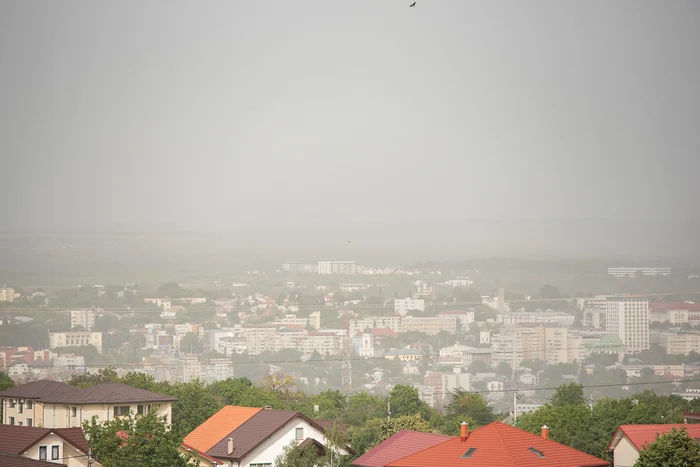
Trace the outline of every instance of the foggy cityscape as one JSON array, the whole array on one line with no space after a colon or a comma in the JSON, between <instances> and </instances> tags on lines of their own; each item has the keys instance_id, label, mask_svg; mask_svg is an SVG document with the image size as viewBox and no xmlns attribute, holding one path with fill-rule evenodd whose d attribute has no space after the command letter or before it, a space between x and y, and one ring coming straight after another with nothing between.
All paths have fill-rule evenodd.
<instances>
[{"instance_id":1,"label":"foggy cityscape","mask_svg":"<svg viewBox=\"0 0 700 467\"><path fill-rule=\"evenodd\" d=\"M700 211L694 205L700 194L700 4L691 1L590 3L425 1L115 2L0 1L0 150L4 208L0 221L0 466L31 467L46 461L69 467L173 466L286 467L572 466L700 466Z\"/></svg>"}]
</instances>

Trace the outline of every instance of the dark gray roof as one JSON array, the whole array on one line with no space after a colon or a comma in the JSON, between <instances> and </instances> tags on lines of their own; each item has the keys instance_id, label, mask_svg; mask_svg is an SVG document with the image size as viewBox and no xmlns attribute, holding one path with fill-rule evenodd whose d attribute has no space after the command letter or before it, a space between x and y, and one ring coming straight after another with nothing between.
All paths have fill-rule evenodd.
<instances>
[{"instance_id":1,"label":"dark gray roof","mask_svg":"<svg viewBox=\"0 0 700 467\"><path fill-rule=\"evenodd\" d=\"M73 404L118 403L151 402L170 402L178 400L176 398L118 383L105 383L82 389L57 382L46 380L41 380L12 388L0 393L0 397L9 397L31 399L43 402Z\"/></svg>"},{"instance_id":2,"label":"dark gray roof","mask_svg":"<svg viewBox=\"0 0 700 467\"><path fill-rule=\"evenodd\" d=\"M51 433L55 434L82 452L87 453L88 449L88 444L84 434L81 428L66 428L58 429L9 425L0 424L0 451L12 454L20 455L24 453L31 447ZM1 460L0 465L4 465Z\"/></svg>"},{"instance_id":3,"label":"dark gray roof","mask_svg":"<svg viewBox=\"0 0 700 467\"><path fill-rule=\"evenodd\" d=\"M61 382L46 380L41 380L17 386L0 392L0 397L20 398L41 400L45 397L50 397L55 398L60 397L77 389L74 387Z\"/></svg>"},{"instance_id":4,"label":"dark gray roof","mask_svg":"<svg viewBox=\"0 0 700 467\"><path fill-rule=\"evenodd\" d=\"M241 459L293 419L299 416L303 416L299 412L293 411L269 410L264 409L258 412L207 451L207 454L215 458L234 459ZM228 449L228 438L232 438L234 447L233 453L229 455L227 451Z\"/></svg>"}]
</instances>

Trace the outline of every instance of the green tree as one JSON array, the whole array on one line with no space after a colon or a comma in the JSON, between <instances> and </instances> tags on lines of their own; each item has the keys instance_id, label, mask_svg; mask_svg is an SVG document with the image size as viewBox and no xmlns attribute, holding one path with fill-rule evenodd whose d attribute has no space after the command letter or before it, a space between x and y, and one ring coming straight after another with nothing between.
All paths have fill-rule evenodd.
<instances>
[{"instance_id":1,"label":"green tree","mask_svg":"<svg viewBox=\"0 0 700 467\"><path fill-rule=\"evenodd\" d=\"M184 335L180 341L180 348L182 352L198 354L202 352L202 344L198 336L191 332L189 332Z\"/></svg>"},{"instance_id":2,"label":"green tree","mask_svg":"<svg viewBox=\"0 0 700 467\"><path fill-rule=\"evenodd\" d=\"M0 372L0 392L10 388L14 387L15 385L14 381L4 372ZM3 420L3 404L0 404L0 420Z\"/></svg>"},{"instance_id":3,"label":"green tree","mask_svg":"<svg viewBox=\"0 0 700 467\"><path fill-rule=\"evenodd\" d=\"M352 446L358 455L361 455L378 444L382 436L382 425L386 419L377 418L369 420L361 425L349 427L349 433L352 440Z\"/></svg>"},{"instance_id":4,"label":"green tree","mask_svg":"<svg viewBox=\"0 0 700 467\"><path fill-rule=\"evenodd\" d=\"M472 422L472 428L486 425L496 420L493 410L482 396L476 393L472 393L458 389L454 392L445 408L445 418L448 423L447 433L456 434L455 430L459 430L459 423L462 421Z\"/></svg>"},{"instance_id":5,"label":"green tree","mask_svg":"<svg viewBox=\"0 0 700 467\"><path fill-rule=\"evenodd\" d=\"M584 397L583 384L570 383L569 384L561 385L556 391L552 398L551 402L553 406L585 405L586 402Z\"/></svg>"},{"instance_id":6,"label":"green tree","mask_svg":"<svg viewBox=\"0 0 700 467\"><path fill-rule=\"evenodd\" d=\"M390 393L391 411L393 417L400 417L415 414L419 414L423 411L426 404L422 401L420 399L418 391L415 387L404 385L395 385Z\"/></svg>"},{"instance_id":7,"label":"green tree","mask_svg":"<svg viewBox=\"0 0 700 467\"><path fill-rule=\"evenodd\" d=\"M195 429L220 409L223 406L218 402L214 396L209 393L204 385L197 380L184 383L178 383L171 386L164 391L168 395L179 398L172 406L172 428L174 432L183 437Z\"/></svg>"},{"instance_id":8,"label":"green tree","mask_svg":"<svg viewBox=\"0 0 700 467\"><path fill-rule=\"evenodd\" d=\"M107 368L99 369L97 373L93 373L87 372L83 374L74 374L67 383L69 385L81 388L85 388L104 383L111 382L118 382L119 378L114 368L110 367Z\"/></svg>"},{"instance_id":9,"label":"green tree","mask_svg":"<svg viewBox=\"0 0 700 467\"><path fill-rule=\"evenodd\" d=\"M513 375L513 370L510 364L509 365L506 361L502 361L496 366L495 371L496 373L505 377L509 379L511 379Z\"/></svg>"},{"instance_id":10,"label":"green tree","mask_svg":"<svg viewBox=\"0 0 700 467\"><path fill-rule=\"evenodd\" d=\"M126 416L98 423L96 417L83 423L83 429L89 444L95 456L104 467L119 467L132 464L177 467L198 466L199 462L195 459L191 459L178 451L181 441L180 436L174 431L168 429L167 422L153 413L140 416Z\"/></svg>"},{"instance_id":11,"label":"green tree","mask_svg":"<svg viewBox=\"0 0 700 467\"><path fill-rule=\"evenodd\" d=\"M480 360L476 360L472 361L468 368L468 372L473 375L477 374L478 373L484 373L488 371L488 367L484 361Z\"/></svg>"},{"instance_id":12,"label":"green tree","mask_svg":"<svg viewBox=\"0 0 700 467\"><path fill-rule=\"evenodd\" d=\"M429 423L422 418L418 412L410 415L406 415L394 418L383 420L380 426L381 433L378 442L380 442L388 438L397 432L405 430L409 431L428 432L432 432Z\"/></svg>"},{"instance_id":13,"label":"green tree","mask_svg":"<svg viewBox=\"0 0 700 467\"><path fill-rule=\"evenodd\" d=\"M343 422L349 426L361 426L375 418L382 418L386 416L387 412L387 403L386 398L364 392L358 392L348 395L346 407L343 413ZM353 443L355 442L353 437Z\"/></svg>"},{"instance_id":14,"label":"green tree","mask_svg":"<svg viewBox=\"0 0 700 467\"><path fill-rule=\"evenodd\" d=\"M641 451L633 467L700 467L700 443L696 442L687 432L682 426L680 430L673 429L668 433L657 437L655 441Z\"/></svg>"}]
</instances>

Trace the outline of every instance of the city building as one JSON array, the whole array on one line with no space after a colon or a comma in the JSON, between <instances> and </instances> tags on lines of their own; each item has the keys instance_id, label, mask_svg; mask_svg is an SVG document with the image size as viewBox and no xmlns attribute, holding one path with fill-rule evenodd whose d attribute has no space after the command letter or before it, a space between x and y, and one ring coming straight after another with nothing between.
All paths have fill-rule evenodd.
<instances>
[{"instance_id":1,"label":"city building","mask_svg":"<svg viewBox=\"0 0 700 467\"><path fill-rule=\"evenodd\" d=\"M541 325L556 324L564 326L572 326L575 320L575 316L562 312L555 311L550 309L545 311L541 310L536 310L532 312L521 311L517 312L498 313L497 318L497 322L504 325L525 324L532 324Z\"/></svg>"},{"instance_id":2,"label":"city building","mask_svg":"<svg viewBox=\"0 0 700 467\"><path fill-rule=\"evenodd\" d=\"M92 345L96 347L99 353L102 353L102 332L87 332L77 331L75 332L71 332L49 333L49 347L53 349L55 348Z\"/></svg>"},{"instance_id":3,"label":"city building","mask_svg":"<svg viewBox=\"0 0 700 467\"><path fill-rule=\"evenodd\" d=\"M453 334L457 332L457 323L458 317L454 315L440 315L435 317L420 317L406 316L401 318L401 332L407 332L416 331L425 333L429 335L436 335L440 332L444 331Z\"/></svg>"},{"instance_id":4,"label":"city building","mask_svg":"<svg viewBox=\"0 0 700 467\"><path fill-rule=\"evenodd\" d=\"M13 302L19 295L20 294L16 294L13 288L6 285L3 285L0 289L0 302Z\"/></svg>"},{"instance_id":5,"label":"city building","mask_svg":"<svg viewBox=\"0 0 700 467\"><path fill-rule=\"evenodd\" d=\"M314 445L319 450L324 452L328 443L325 436L326 431L322 425L299 412L234 406L225 406L184 438L181 452L200 453L215 459L219 465L232 467L236 466L271 467L275 462L276 458L284 453L284 449L294 442L301 446ZM341 455L355 454L351 448L344 446L336 452Z\"/></svg>"},{"instance_id":6,"label":"city building","mask_svg":"<svg viewBox=\"0 0 700 467\"><path fill-rule=\"evenodd\" d=\"M642 267L638 268L632 267L613 267L608 269L608 274L617 278L635 278L639 272L640 273L645 276L655 277L658 276L667 276L671 275L671 268L661 267Z\"/></svg>"},{"instance_id":7,"label":"city building","mask_svg":"<svg viewBox=\"0 0 700 467\"><path fill-rule=\"evenodd\" d=\"M86 331L92 331L95 324L95 311L88 309L83 309L81 310L71 310L71 328L74 328L78 326L82 326Z\"/></svg>"},{"instance_id":8,"label":"city building","mask_svg":"<svg viewBox=\"0 0 700 467\"><path fill-rule=\"evenodd\" d=\"M616 335L620 337L626 348L626 353L633 353L649 349L649 300L645 298L629 296L617 296L606 299L606 333L609 335Z\"/></svg>"},{"instance_id":9,"label":"city building","mask_svg":"<svg viewBox=\"0 0 700 467\"><path fill-rule=\"evenodd\" d=\"M434 396L432 402L432 406L436 408L442 407L446 399L448 399L454 391L458 389L466 391L470 390L470 374L465 372L447 372L427 371L424 377L424 385L433 389Z\"/></svg>"},{"instance_id":10,"label":"city building","mask_svg":"<svg viewBox=\"0 0 700 467\"><path fill-rule=\"evenodd\" d=\"M422 299L414 299L409 297L404 299L394 299L394 311L401 316L405 316L408 311L414 310L421 311L421 312L425 310L425 301Z\"/></svg>"},{"instance_id":11,"label":"city building","mask_svg":"<svg viewBox=\"0 0 700 467\"><path fill-rule=\"evenodd\" d=\"M423 351L419 349L395 349L390 351L385 354L385 358L389 360L399 360L403 362L411 361L420 362L423 357Z\"/></svg>"},{"instance_id":12,"label":"city building","mask_svg":"<svg viewBox=\"0 0 700 467\"><path fill-rule=\"evenodd\" d=\"M45 428L64 428L81 427L83 422L91 420L94 415L101 421L112 420L116 417L127 415L131 413L138 414L155 411L159 417L165 416L171 422L172 403L178 399L118 383L105 383L87 388L77 388L57 381L41 380L10 388L0 393L3 410L3 424L11 425L38 426Z\"/></svg>"},{"instance_id":13,"label":"city building","mask_svg":"<svg viewBox=\"0 0 700 467\"><path fill-rule=\"evenodd\" d=\"M668 323L672 325L681 325L690 322L692 318L700 316L700 303L688 302L652 302L650 305L650 318L651 322L661 322Z\"/></svg>"},{"instance_id":14,"label":"city building","mask_svg":"<svg viewBox=\"0 0 700 467\"><path fill-rule=\"evenodd\" d=\"M314 264L294 262L282 263L282 270L293 274L302 273L318 273L318 265Z\"/></svg>"},{"instance_id":15,"label":"city building","mask_svg":"<svg viewBox=\"0 0 700 467\"><path fill-rule=\"evenodd\" d=\"M475 312L472 310L445 310L438 313L438 316L454 316L458 319L459 327L462 332L465 332L469 330L469 325L475 321Z\"/></svg>"},{"instance_id":16,"label":"city building","mask_svg":"<svg viewBox=\"0 0 700 467\"><path fill-rule=\"evenodd\" d=\"M318 274L335 274L352 275L356 274L357 270L356 266L355 261L319 261L317 268Z\"/></svg>"},{"instance_id":17,"label":"city building","mask_svg":"<svg viewBox=\"0 0 700 467\"><path fill-rule=\"evenodd\" d=\"M470 287L473 285L474 281L467 277L457 277L457 278L449 280L443 282L443 285L451 287Z\"/></svg>"}]
</instances>

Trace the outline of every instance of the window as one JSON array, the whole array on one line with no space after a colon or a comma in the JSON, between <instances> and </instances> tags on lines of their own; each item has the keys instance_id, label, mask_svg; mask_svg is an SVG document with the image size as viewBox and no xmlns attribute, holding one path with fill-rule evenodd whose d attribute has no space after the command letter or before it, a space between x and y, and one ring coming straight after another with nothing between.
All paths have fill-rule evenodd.
<instances>
[{"instance_id":1,"label":"window","mask_svg":"<svg viewBox=\"0 0 700 467\"><path fill-rule=\"evenodd\" d=\"M295 433L295 439L298 441L303 440L303 428L296 428Z\"/></svg>"},{"instance_id":2,"label":"window","mask_svg":"<svg viewBox=\"0 0 700 467\"><path fill-rule=\"evenodd\" d=\"M10 408L14 408L16 403L15 399L10 399L9 402L9 406Z\"/></svg>"},{"instance_id":3,"label":"window","mask_svg":"<svg viewBox=\"0 0 700 467\"><path fill-rule=\"evenodd\" d=\"M528 450L534 453L537 457L544 458L545 456L543 452L533 447L529 447Z\"/></svg>"},{"instance_id":4,"label":"window","mask_svg":"<svg viewBox=\"0 0 700 467\"><path fill-rule=\"evenodd\" d=\"M72 416L72 417L76 417L77 413L77 407L73 407L71 408Z\"/></svg>"},{"instance_id":5,"label":"window","mask_svg":"<svg viewBox=\"0 0 700 467\"><path fill-rule=\"evenodd\" d=\"M115 406L114 409L114 416L116 417L121 416L128 415L130 411L130 407L128 406Z\"/></svg>"},{"instance_id":6,"label":"window","mask_svg":"<svg viewBox=\"0 0 700 467\"><path fill-rule=\"evenodd\" d=\"M18 413L23 413L23 409L24 403L23 401L19 401L18 408Z\"/></svg>"},{"instance_id":7,"label":"window","mask_svg":"<svg viewBox=\"0 0 700 467\"><path fill-rule=\"evenodd\" d=\"M39 460L45 461L46 459L47 461L47 446L40 446L39 449Z\"/></svg>"},{"instance_id":8,"label":"window","mask_svg":"<svg viewBox=\"0 0 700 467\"><path fill-rule=\"evenodd\" d=\"M29 400L27 400L26 403L26 408L28 409L32 409L33 407L33 401Z\"/></svg>"},{"instance_id":9,"label":"window","mask_svg":"<svg viewBox=\"0 0 700 467\"><path fill-rule=\"evenodd\" d=\"M9 417L9 424L11 425L15 425L15 418L13 417Z\"/></svg>"},{"instance_id":10,"label":"window","mask_svg":"<svg viewBox=\"0 0 700 467\"><path fill-rule=\"evenodd\" d=\"M31 427L33 426L33 422L32 418L27 418L26 421L26 426Z\"/></svg>"},{"instance_id":11,"label":"window","mask_svg":"<svg viewBox=\"0 0 700 467\"><path fill-rule=\"evenodd\" d=\"M250 467L272 467L272 464L270 463L253 463L255 464L250 464Z\"/></svg>"},{"instance_id":12,"label":"window","mask_svg":"<svg viewBox=\"0 0 700 467\"><path fill-rule=\"evenodd\" d=\"M142 415L144 412L144 405L137 405L137 414Z\"/></svg>"},{"instance_id":13,"label":"window","mask_svg":"<svg viewBox=\"0 0 700 467\"><path fill-rule=\"evenodd\" d=\"M60 456L59 455L59 446L57 445L53 445L52 448L52 452L51 459L54 460L59 460Z\"/></svg>"},{"instance_id":14,"label":"window","mask_svg":"<svg viewBox=\"0 0 700 467\"><path fill-rule=\"evenodd\" d=\"M460 457L465 458L471 458L477 449L478 448L470 448Z\"/></svg>"}]
</instances>

